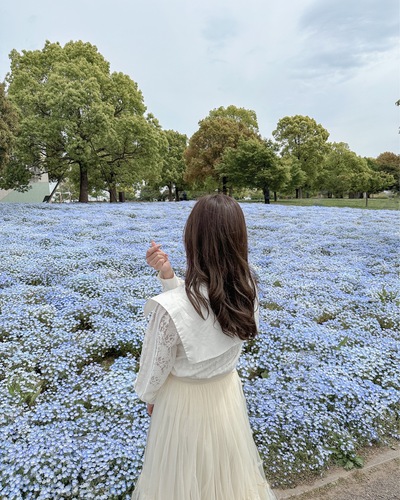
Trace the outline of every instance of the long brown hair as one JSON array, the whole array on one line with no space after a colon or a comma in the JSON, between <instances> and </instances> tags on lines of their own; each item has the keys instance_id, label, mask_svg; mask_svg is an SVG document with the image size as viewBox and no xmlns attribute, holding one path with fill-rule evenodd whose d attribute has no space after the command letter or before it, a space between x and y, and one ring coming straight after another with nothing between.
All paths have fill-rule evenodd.
<instances>
[{"instance_id":1,"label":"long brown hair","mask_svg":"<svg viewBox=\"0 0 400 500\"><path fill-rule=\"evenodd\" d=\"M248 252L247 229L242 209L234 199L223 194L214 194L202 197L195 204L188 218L185 229L184 238L187 260L187 268L185 282L185 286L188 297L198 314L205 318L204 309L209 313L211 309L225 334L232 337L236 336L243 340L253 339L257 333L257 328L254 317L254 309L256 298L256 283L248 263ZM202 292L205 286L208 293L208 298Z\"/></svg>"}]
</instances>

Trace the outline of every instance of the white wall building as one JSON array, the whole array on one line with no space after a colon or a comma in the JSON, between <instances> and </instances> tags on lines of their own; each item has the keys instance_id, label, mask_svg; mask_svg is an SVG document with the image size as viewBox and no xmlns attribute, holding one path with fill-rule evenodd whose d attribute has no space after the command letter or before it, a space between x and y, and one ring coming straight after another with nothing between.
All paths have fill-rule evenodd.
<instances>
[{"instance_id":1,"label":"white wall building","mask_svg":"<svg viewBox=\"0 0 400 500\"><path fill-rule=\"evenodd\" d=\"M39 203L44 201L45 197L50 195L50 186L48 177L47 173L38 178L34 178L30 183L30 189L25 192L20 192L13 190L0 190L0 202L34 203Z\"/></svg>"}]
</instances>

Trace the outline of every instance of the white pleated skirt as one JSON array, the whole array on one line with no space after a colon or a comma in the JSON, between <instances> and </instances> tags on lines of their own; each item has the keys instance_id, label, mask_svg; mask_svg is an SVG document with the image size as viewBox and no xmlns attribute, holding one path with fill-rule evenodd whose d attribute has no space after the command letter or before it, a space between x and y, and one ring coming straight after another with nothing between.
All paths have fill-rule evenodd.
<instances>
[{"instance_id":1,"label":"white pleated skirt","mask_svg":"<svg viewBox=\"0 0 400 500\"><path fill-rule=\"evenodd\" d=\"M160 390L154 407L149 430L143 468L132 496L132 500L272 500L276 499L265 478L261 459L253 439L248 417L246 404L240 379L236 371L211 379L195 380L170 376Z\"/></svg>"}]
</instances>

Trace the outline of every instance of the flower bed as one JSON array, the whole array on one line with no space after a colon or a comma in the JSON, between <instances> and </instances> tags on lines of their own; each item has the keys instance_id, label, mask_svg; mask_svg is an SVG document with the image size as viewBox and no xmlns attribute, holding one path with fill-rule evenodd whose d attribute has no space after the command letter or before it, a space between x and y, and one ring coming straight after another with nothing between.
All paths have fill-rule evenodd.
<instances>
[{"instance_id":1,"label":"flower bed","mask_svg":"<svg viewBox=\"0 0 400 500\"><path fill-rule=\"evenodd\" d=\"M144 254L151 238L163 243L178 274L183 275L185 267L182 232L192 202L114 205L0 205L0 468L0 499L128 499L141 467L149 418L133 390L141 344L146 325L142 312L144 301L161 290L152 270L145 264ZM323 469L333 458L349 465L357 462L357 448L396 436L400 405L400 289L396 212L309 207L242 205L248 222L251 262L259 278L261 309L261 332L257 340L245 347L239 366L257 444L264 460L267 476L274 486L293 485L303 474Z\"/></svg>"}]
</instances>

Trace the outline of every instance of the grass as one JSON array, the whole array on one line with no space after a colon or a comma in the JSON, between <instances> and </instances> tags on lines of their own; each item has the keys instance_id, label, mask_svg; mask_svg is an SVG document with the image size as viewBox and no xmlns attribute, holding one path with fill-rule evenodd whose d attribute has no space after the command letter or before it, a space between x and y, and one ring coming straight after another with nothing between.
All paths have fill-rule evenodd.
<instances>
[{"instance_id":1,"label":"grass","mask_svg":"<svg viewBox=\"0 0 400 500\"><path fill-rule=\"evenodd\" d=\"M297 206L314 206L337 207L363 208L372 209L400 210L400 200L399 196L394 198L368 198L368 206L366 207L366 199L330 198L312 198L292 199L278 200L277 202L271 201L271 204L275 204Z\"/></svg>"}]
</instances>

